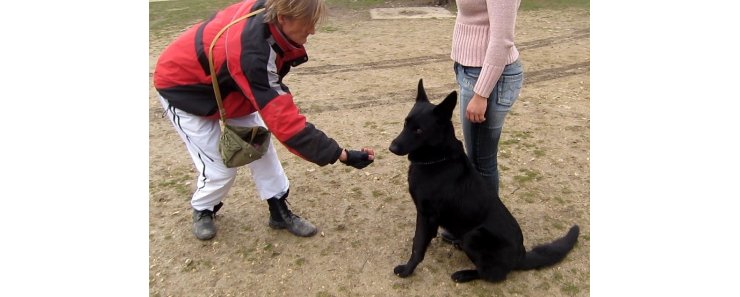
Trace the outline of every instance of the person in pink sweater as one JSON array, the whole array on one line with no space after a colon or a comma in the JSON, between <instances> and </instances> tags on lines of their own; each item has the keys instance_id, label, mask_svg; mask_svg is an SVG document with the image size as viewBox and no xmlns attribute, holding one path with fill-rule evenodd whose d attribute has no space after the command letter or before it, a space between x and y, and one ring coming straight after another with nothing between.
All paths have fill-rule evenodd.
<instances>
[{"instance_id":1,"label":"person in pink sweater","mask_svg":"<svg viewBox=\"0 0 740 297\"><path fill-rule=\"evenodd\" d=\"M459 87L460 114L466 151L470 160L498 194L499 180L497 165L497 156L498 144L506 115L520 94L524 76L519 54L514 42L516 18L520 0L456 0L458 10L453 35L451 57L454 61L454 69ZM442 238L448 242L460 243L443 230Z\"/></svg>"}]
</instances>

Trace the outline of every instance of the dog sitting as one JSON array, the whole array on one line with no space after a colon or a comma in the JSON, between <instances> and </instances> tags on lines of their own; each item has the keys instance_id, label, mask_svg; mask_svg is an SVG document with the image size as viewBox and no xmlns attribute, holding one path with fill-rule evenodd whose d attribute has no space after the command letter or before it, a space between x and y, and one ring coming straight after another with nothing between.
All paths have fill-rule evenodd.
<instances>
[{"instance_id":1,"label":"dog sitting","mask_svg":"<svg viewBox=\"0 0 740 297\"><path fill-rule=\"evenodd\" d=\"M450 275L455 282L465 282L478 279L494 282L504 281L509 271L535 269L555 264L562 260L575 245L580 230L577 225L572 226L565 236L550 243L537 246L529 251L525 251L522 232L519 225L492 187L488 186L466 155L461 141L456 138L451 118L457 101L457 92L453 91L438 106L430 103L420 79L415 103L405 120L403 129L390 145L389 150L399 156L407 155L410 162L408 177L409 191L416 208L416 225L411 256L406 264L395 267L394 273L401 277L408 277L423 259L430 242L437 234L438 227L442 227L455 237L461 239L460 247L475 265L475 269L458 271Z\"/></svg>"}]
</instances>

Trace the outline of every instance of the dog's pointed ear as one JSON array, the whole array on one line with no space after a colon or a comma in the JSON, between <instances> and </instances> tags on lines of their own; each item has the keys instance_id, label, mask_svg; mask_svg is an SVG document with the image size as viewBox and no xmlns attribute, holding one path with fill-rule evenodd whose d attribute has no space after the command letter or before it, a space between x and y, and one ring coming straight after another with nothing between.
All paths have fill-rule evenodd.
<instances>
[{"instance_id":1,"label":"dog's pointed ear","mask_svg":"<svg viewBox=\"0 0 740 297\"><path fill-rule=\"evenodd\" d=\"M457 102L457 91L452 91L441 103L434 108L434 112L441 117L446 119L452 117L452 114Z\"/></svg>"},{"instance_id":2,"label":"dog's pointed ear","mask_svg":"<svg viewBox=\"0 0 740 297\"><path fill-rule=\"evenodd\" d=\"M420 101L427 102L429 101L423 86L423 79L420 79L418 85L418 90L416 100L418 102Z\"/></svg>"}]
</instances>

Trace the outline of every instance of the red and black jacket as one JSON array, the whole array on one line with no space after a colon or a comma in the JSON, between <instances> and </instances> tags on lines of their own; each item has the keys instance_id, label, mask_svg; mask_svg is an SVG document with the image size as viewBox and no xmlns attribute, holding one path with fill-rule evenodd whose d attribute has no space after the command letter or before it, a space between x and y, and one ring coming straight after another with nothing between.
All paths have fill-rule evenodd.
<instances>
[{"instance_id":1,"label":"red and black jacket","mask_svg":"<svg viewBox=\"0 0 740 297\"><path fill-rule=\"evenodd\" d=\"M342 152L337 142L307 121L299 111L288 88L282 81L292 67L306 62L308 58L304 47L290 42L274 24L264 22L264 11L256 15L234 24L221 35L213 50L215 69L227 118L236 118L258 111L272 134L293 153L307 160L322 166L336 162ZM208 50L215 35L232 20L264 7L264 0L247 0L232 5L216 13L213 17L190 28L169 45L161 54L157 62L153 77L155 89L173 106L189 113L214 119L219 119L218 109L212 85L208 63Z\"/></svg>"}]
</instances>

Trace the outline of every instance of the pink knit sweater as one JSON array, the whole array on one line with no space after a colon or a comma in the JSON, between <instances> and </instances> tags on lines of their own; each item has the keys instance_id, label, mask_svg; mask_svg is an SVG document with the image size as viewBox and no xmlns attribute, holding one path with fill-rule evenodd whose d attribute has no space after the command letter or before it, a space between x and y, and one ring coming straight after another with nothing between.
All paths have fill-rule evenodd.
<instances>
[{"instance_id":1,"label":"pink knit sweater","mask_svg":"<svg viewBox=\"0 0 740 297\"><path fill-rule=\"evenodd\" d=\"M474 88L474 92L484 97L489 97L505 66L515 61L519 57L519 53L514 44L514 36L517 10L521 0L456 0L458 11L453 34L451 58L455 61L465 66L482 67L481 73Z\"/></svg>"}]
</instances>

